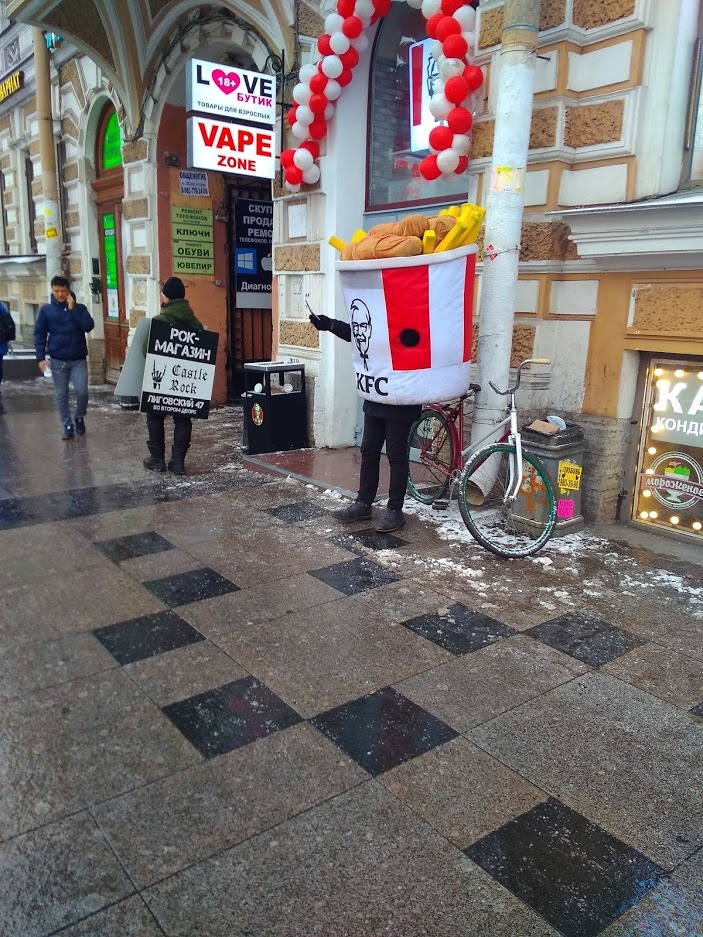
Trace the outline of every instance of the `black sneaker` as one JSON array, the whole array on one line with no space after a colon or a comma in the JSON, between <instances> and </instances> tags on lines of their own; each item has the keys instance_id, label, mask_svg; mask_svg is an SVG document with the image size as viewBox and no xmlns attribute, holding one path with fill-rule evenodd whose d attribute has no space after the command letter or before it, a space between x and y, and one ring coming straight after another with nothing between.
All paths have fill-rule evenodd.
<instances>
[{"instance_id":1,"label":"black sneaker","mask_svg":"<svg viewBox=\"0 0 703 937\"><path fill-rule=\"evenodd\" d=\"M79 435L84 435L86 431L85 423L84 418L76 417L75 422L75 432Z\"/></svg>"},{"instance_id":2,"label":"black sneaker","mask_svg":"<svg viewBox=\"0 0 703 937\"><path fill-rule=\"evenodd\" d=\"M402 527L406 522L402 510L390 510L389 508L384 516L376 526L376 531L383 533L388 533L396 530Z\"/></svg>"},{"instance_id":3,"label":"black sneaker","mask_svg":"<svg viewBox=\"0 0 703 937\"><path fill-rule=\"evenodd\" d=\"M347 507L338 511L332 513L337 520L347 523L369 519L372 517L371 505L356 501Z\"/></svg>"},{"instance_id":4,"label":"black sneaker","mask_svg":"<svg viewBox=\"0 0 703 937\"><path fill-rule=\"evenodd\" d=\"M64 427L62 435L62 440L68 440L73 439L74 435L74 426L70 423L66 423Z\"/></svg>"},{"instance_id":5,"label":"black sneaker","mask_svg":"<svg viewBox=\"0 0 703 937\"><path fill-rule=\"evenodd\" d=\"M166 464L164 458L162 457L149 456L143 460L144 467L148 470L158 472L166 472Z\"/></svg>"}]
</instances>

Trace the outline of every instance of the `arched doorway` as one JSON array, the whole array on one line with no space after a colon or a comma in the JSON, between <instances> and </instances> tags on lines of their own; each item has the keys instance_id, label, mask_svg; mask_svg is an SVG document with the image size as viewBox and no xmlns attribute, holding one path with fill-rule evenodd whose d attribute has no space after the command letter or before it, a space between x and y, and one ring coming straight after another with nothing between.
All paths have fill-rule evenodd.
<instances>
[{"instance_id":1,"label":"arched doorway","mask_svg":"<svg viewBox=\"0 0 703 937\"><path fill-rule=\"evenodd\" d=\"M99 235L99 270L93 269L93 277L99 277L102 299L105 347L106 379L109 383L116 383L126 352L129 324L125 308L122 245L122 203L124 196L124 181L122 161L122 140L117 114L113 105L108 102L101 113L97 128L95 157L96 177L92 184L95 193Z\"/></svg>"}]
</instances>

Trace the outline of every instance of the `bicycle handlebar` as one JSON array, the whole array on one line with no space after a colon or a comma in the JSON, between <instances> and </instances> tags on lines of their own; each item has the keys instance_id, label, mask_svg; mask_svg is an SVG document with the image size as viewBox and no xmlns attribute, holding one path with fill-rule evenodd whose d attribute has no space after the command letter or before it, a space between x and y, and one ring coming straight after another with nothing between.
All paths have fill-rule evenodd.
<instances>
[{"instance_id":1,"label":"bicycle handlebar","mask_svg":"<svg viewBox=\"0 0 703 937\"><path fill-rule=\"evenodd\" d=\"M514 386L509 388L505 391L500 391L493 383L489 381L489 385L495 393L501 396L511 396L515 394L520 386L522 369L528 365L533 364L546 365L550 364L550 359L546 358L536 358L532 359L527 359L521 362L517 367L516 382Z\"/></svg>"}]
</instances>

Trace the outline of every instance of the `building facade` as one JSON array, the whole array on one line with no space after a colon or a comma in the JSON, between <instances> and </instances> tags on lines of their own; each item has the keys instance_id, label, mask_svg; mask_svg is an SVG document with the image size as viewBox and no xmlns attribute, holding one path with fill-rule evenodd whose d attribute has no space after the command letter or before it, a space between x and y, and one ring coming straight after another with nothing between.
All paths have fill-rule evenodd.
<instances>
[{"instance_id":1,"label":"building facade","mask_svg":"<svg viewBox=\"0 0 703 937\"><path fill-rule=\"evenodd\" d=\"M334 0L208 5L126 0L123 18L104 2L10 0L5 14L63 35L68 45L55 54L55 115L64 186L66 261L79 293L99 314L103 331L96 330L93 375L113 377L131 327L158 308L159 285L174 264L174 211L203 211L212 215L212 271L187 278L192 303L207 325L228 337L222 342L216 401L242 389L237 370L245 359L272 357L306 364L311 436L316 446L350 446L357 440L360 409L348 347L310 326L309 310L345 318L329 235L348 239L356 228L466 200L484 203L489 189L503 10L503 0L481 0L474 57L484 70L483 98L475 118L469 171L453 186L422 181L416 168L425 152L410 128L411 49L427 37L422 12L401 1L368 34L371 41L340 98L320 155L321 180L290 194L277 174L272 185L232 174L207 173L207 194L193 194L181 180L186 167L184 64L194 57L276 74L281 100L278 112L281 149L291 144L285 115L299 66L318 59L316 44ZM702 17L700 0L543 0L529 156L523 179L525 208L513 336L513 362L534 354L552 364L531 370L521 403L530 412L559 412L583 426L587 441L583 505L590 520L631 519L659 530L700 538L703 497L703 402L703 292L701 210L703 200ZM22 279L39 267L17 219L29 215L29 192L40 194L30 99L16 92L0 102L0 140L5 181L7 268L29 254L1 298L31 305L38 294ZM231 265L237 199L265 202L273 196L273 292L270 312L237 307ZM114 110L120 134L121 165L111 165L105 149ZM482 264L490 263L490 251L480 256L475 307L479 314ZM3 49L13 35L18 23L0 36ZM39 220L33 230L40 253L42 232ZM35 174L27 184L27 151Z\"/></svg>"}]
</instances>

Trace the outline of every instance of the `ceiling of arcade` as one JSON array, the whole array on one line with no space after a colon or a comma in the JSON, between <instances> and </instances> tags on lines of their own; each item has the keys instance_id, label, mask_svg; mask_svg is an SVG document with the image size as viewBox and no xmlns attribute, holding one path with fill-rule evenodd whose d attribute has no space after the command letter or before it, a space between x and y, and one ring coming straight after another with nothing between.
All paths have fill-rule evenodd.
<instances>
[{"instance_id":1,"label":"ceiling of arcade","mask_svg":"<svg viewBox=\"0 0 703 937\"><path fill-rule=\"evenodd\" d=\"M272 54L279 56L284 49L287 58L292 55L292 34L290 28L294 21L294 0L222 0L218 4L189 0L8 0L6 16L58 33L99 64L112 81L124 107L128 123L136 127L141 106L150 82L174 36L191 21L199 18L230 14L256 32Z\"/></svg>"}]
</instances>

